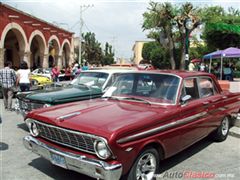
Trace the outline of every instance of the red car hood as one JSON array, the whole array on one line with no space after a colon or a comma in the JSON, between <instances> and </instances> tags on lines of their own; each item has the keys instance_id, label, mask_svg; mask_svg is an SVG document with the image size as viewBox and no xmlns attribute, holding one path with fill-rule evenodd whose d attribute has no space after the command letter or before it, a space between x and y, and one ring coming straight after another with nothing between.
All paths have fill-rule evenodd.
<instances>
[{"instance_id":1,"label":"red car hood","mask_svg":"<svg viewBox=\"0 0 240 180\"><path fill-rule=\"evenodd\" d=\"M44 108L33 111L28 114L27 118L32 118L44 122L65 128L93 134L104 137L109 139L115 135L119 134L124 135L120 132L131 132L131 130L139 130L144 128L148 125L154 123L159 123L156 119L160 120L161 116L166 116L170 113L168 108L165 106L153 105L145 104L140 102L120 101L114 100L94 99L96 100L91 100L71 103Z\"/></svg>"}]
</instances>

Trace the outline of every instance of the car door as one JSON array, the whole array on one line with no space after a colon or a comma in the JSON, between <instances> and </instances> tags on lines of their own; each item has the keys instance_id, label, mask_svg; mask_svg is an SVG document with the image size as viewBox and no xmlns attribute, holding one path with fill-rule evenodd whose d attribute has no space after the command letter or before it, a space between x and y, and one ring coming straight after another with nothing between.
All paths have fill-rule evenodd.
<instances>
[{"instance_id":1,"label":"car door","mask_svg":"<svg viewBox=\"0 0 240 180\"><path fill-rule=\"evenodd\" d=\"M206 99L201 98L200 92L199 89L199 84L198 86L199 81L198 77L192 77L183 80L182 93L182 97L185 95L189 95L191 96L191 100L190 100L186 103L181 105L180 119L178 120L181 125L181 140L182 148L187 148L185 147L189 146L204 136L206 136L208 132L207 121L209 117L208 116L208 108L210 104L209 105L207 97Z\"/></svg>"},{"instance_id":2,"label":"car door","mask_svg":"<svg viewBox=\"0 0 240 180\"><path fill-rule=\"evenodd\" d=\"M202 99L203 103L206 108L208 115L208 122L207 120L205 124L208 129L208 132L210 132L217 128L219 125L224 116L224 114L223 113L219 113L223 110L223 96L219 93L213 80L209 77L203 76L204 77L199 77L199 84L200 98Z\"/></svg>"}]
</instances>

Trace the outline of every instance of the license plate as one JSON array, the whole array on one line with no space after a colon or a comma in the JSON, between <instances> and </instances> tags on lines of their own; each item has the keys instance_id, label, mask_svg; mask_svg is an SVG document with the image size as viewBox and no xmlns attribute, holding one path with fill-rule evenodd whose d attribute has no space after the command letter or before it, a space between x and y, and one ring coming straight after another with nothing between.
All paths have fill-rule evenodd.
<instances>
[{"instance_id":1,"label":"license plate","mask_svg":"<svg viewBox=\"0 0 240 180\"><path fill-rule=\"evenodd\" d=\"M51 162L56 165L64 168L68 168L66 166L65 158L63 156L53 153L51 153Z\"/></svg>"}]
</instances>

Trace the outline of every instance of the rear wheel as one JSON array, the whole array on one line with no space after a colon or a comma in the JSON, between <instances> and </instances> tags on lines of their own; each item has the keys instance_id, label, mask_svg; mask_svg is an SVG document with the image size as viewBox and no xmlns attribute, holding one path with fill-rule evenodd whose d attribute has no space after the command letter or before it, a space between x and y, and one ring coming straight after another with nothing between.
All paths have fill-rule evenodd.
<instances>
[{"instance_id":1,"label":"rear wheel","mask_svg":"<svg viewBox=\"0 0 240 180\"><path fill-rule=\"evenodd\" d=\"M221 124L215 132L214 135L214 139L219 142L223 141L227 138L229 131L230 124L229 119L228 117L224 117L224 118L221 123Z\"/></svg>"},{"instance_id":2,"label":"rear wheel","mask_svg":"<svg viewBox=\"0 0 240 180\"><path fill-rule=\"evenodd\" d=\"M160 162L159 154L156 149L152 148L147 148L149 149L145 149L138 157L130 171L128 175L128 180L149 180L153 179L155 174L158 173L159 169L159 160Z\"/></svg>"}]
</instances>

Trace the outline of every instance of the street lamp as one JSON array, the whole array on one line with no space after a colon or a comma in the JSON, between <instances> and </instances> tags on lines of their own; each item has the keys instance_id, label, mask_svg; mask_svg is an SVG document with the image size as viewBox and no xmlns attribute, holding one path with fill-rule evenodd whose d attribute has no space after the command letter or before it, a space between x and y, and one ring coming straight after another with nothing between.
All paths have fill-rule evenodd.
<instances>
[{"instance_id":1,"label":"street lamp","mask_svg":"<svg viewBox=\"0 0 240 180\"><path fill-rule=\"evenodd\" d=\"M185 38L185 70L189 69L188 68L189 60L189 39L190 31L193 27L193 22L190 18L186 18L184 24L186 37Z\"/></svg>"}]
</instances>

